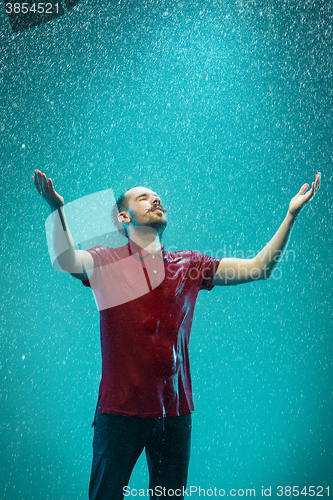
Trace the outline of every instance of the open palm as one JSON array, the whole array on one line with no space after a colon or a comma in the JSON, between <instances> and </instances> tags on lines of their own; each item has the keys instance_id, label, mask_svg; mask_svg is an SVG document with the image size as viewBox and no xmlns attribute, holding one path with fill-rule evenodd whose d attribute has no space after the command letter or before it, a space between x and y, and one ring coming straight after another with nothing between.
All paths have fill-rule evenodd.
<instances>
[{"instance_id":1,"label":"open palm","mask_svg":"<svg viewBox=\"0 0 333 500\"><path fill-rule=\"evenodd\" d=\"M35 174L33 177L35 185L39 193L45 200L49 205L52 210L56 210L64 205L64 201L63 197L58 194L54 189L53 184L51 178L47 179L46 175L39 170L35 170Z\"/></svg>"},{"instance_id":2,"label":"open palm","mask_svg":"<svg viewBox=\"0 0 333 500\"><path fill-rule=\"evenodd\" d=\"M312 183L311 190L307 191L309 184L307 183L303 185L297 195L293 197L290 203L289 208L289 212L294 215L297 215L301 209L315 194L320 187L320 183L321 173L317 173L315 181Z\"/></svg>"}]
</instances>

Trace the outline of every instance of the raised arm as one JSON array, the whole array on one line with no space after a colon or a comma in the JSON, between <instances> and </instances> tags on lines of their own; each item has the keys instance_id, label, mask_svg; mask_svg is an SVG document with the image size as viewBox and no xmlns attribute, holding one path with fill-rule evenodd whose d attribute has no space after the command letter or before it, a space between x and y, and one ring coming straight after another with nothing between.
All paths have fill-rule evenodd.
<instances>
[{"instance_id":1,"label":"raised arm","mask_svg":"<svg viewBox=\"0 0 333 500\"><path fill-rule=\"evenodd\" d=\"M300 211L303 207L314 195L320 186L321 173L318 173L315 180L312 184L311 189L307 191L309 184L304 184L298 193L290 202L288 211L284 220L278 230L273 237L261 251L252 259L225 258L221 260L213 281L214 285L234 285L242 283L250 282L261 279L268 279L282 254L287 243L290 232L295 221Z\"/></svg>"},{"instance_id":2,"label":"raised arm","mask_svg":"<svg viewBox=\"0 0 333 500\"><path fill-rule=\"evenodd\" d=\"M94 266L92 257L90 253L82 250L75 250L74 243L68 227L64 211L64 199L54 189L51 178L47 179L45 174L38 170L35 170L34 178L34 183L39 193L49 205L51 212L55 215L52 219L52 242L54 254L58 255L57 262L61 268L80 280L85 280L91 278Z\"/></svg>"}]
</instances>

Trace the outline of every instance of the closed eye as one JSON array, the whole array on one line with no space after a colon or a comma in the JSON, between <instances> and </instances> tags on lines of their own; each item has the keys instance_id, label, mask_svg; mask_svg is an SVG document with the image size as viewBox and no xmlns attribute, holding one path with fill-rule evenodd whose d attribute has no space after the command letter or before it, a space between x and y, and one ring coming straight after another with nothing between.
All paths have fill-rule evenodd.
<instances>
[{"instance_id":1,"label":"closed eye","mask_svg":"<svg viewBox=\"0 0 333 500\"><path fill-rule=\"evenodd\" d=\"M150 198L148 197L158 198L158 195L156 194L149 194L145 193L145 194L138 195L135 200L137 200L141 198L146 198L144 199Z\"/></svg>"}]
</instances>

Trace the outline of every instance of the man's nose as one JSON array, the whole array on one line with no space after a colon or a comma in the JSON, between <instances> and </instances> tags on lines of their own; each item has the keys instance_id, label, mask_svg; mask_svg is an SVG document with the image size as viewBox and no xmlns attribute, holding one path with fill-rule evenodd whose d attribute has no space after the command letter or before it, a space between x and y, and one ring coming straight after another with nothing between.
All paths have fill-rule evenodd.
<instances>
[{"instance_id":1,"label":"man's nose","mask_svg":"<svg viewBox=\"0 0 333 500\"><path fill-rule=\"evenodd\" d=\"M153 205L158 204L156 205L161 205L161 201L159 197L155 197L152 202Z\"/></svg>"}]
</instances>

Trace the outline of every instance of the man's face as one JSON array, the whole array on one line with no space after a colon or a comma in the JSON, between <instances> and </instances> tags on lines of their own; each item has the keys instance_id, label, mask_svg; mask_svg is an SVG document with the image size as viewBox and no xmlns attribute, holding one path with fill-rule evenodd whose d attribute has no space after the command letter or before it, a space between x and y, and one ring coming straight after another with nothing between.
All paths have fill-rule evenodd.
<instances>
[{"instance_id":1,"label":"man's face","mask_svg":"<svg viewBox=\"0 0 333 500\"><path fill-rule=\"evenodd\" d=\"M151 227L157 231L163 231L167 224L167 219L166 212L163 206L162 206L160 197L153 191L147 188L141 186L130 189L127 193L127 209L126 211L130 218L130 222L135 226L146 226Z\"/></svg>"}]
</instances>

